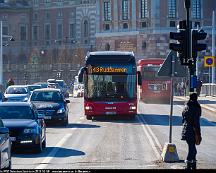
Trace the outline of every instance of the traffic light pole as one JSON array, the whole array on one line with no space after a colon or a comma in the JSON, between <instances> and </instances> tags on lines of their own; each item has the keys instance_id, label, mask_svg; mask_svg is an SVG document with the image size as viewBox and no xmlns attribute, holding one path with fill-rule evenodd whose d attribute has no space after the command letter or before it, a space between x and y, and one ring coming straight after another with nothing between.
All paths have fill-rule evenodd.
<instances>
[{"instance_id":1,"label":"traffic light pole","mask_svg":"<svg viewBox=\"0 0 216 173\"><path fill-rule=\"evenodd\" d=\"M197 85L193 82L196 82L196 74L195 76L196 70L196 60L194 57L192 60L192 44L191 40L192 42L191 33L191 29L192 25L191 27L190 16L190 9L191 3L190 5L190 0L185 0L186 16L186 27L187 43L187 54L186 54L188 61L189 59L189 64L188 66L190 75L189 80L189 90L190 92L194 92L194 86Z\"/></svg>"}]
</instances>

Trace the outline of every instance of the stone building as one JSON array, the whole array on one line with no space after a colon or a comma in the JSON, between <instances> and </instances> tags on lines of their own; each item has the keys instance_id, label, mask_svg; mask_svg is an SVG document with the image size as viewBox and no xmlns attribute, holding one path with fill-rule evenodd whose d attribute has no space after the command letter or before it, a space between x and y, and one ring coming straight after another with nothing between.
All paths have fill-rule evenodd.
<instances>
[{"instance_id":1,"label":"stone building","mask_svg":"<svg viewBox=\"0 0 216 173\"><path fill-rule=\"evenodd\" d=\"M45 81L49 78L55 78L57 73L60 72L62 78L69 82L77 73L77 71L84 61L84 57L87 51L94 50L95 44L95 17L96 13L95 4L95 0L45 0L6 0L1 2L0 3L0 18L3 22L3 33L7 35L11 35L15 38L15 43L9 43L10 46L3 48L4 70L4 78L5 80L12 76L17 83L23 83L25 79L23 77L28 78L28 84L37 81Z\"/></svg>"},{"instance_id":2,"label":"stone building","mask_svg":"<svg viewBox=\"0 0 216 173\"><path fill-rule=\"evenodd\" d=\"M68 82L77 74L77 71L84 62L84 57L87 51L96 50L115 50L134 51L137 59L146 58L165 58L169 51L169 32L174 31L175 33L179 21L186 19L186 12L184 8L184 0L0 0L0 18L3 22L3 34L13 35L16 42L9 42L5 40L4 44L9 46L3 47L4 75L5 80L12 76L18 84L25 82L24 76L28 79L29 83L40 81L44 81L48 78L55 77L57 73L61 72L61 77ZM208 45L208 50L199 54L199 61L200 73L203 73L203 55L211 55L211 49L212 11L216 9L216 0L191 0L191 17L193 28L197 28L202 27L208 34L206 41Z\"/></svg>"},{"instance_id":3,"label":"stone building","mask_svg":"<svg viewBox=\"0 0 216 173\"><path fill-rule=\"evenodd\" d=\"M106 50L108 48L111 50L125 50L134 51L137 59L154 57L155 58L165 58L169 50L169 34L171 31L175 31L179 21L186 19L186 11L184 8L184 0L111 0L96 0L96 6L97 12L96 19L97 23L96 32L96 46L98 50L102 49ZM212 0L191 0L191 17L193 28L202 27L210 34L212 33L210 29L211 23L212 11L216 9L216 1Z\"/></svg>"}]
</instances>

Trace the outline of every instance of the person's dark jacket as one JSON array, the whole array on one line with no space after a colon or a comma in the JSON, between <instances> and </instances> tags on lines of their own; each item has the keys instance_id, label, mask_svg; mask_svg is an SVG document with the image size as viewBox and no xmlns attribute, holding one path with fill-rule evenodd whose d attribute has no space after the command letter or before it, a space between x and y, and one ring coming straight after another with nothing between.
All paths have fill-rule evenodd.
<instances>
[{"instance_id":1,"label":"person's dark jacket","mask_svg":"<svg viewBox=\"0 0 216 173\"><path fill-rule=\"evenodd\" d=\"M196 101L189 100L186 104L182 113L182 122L183 126L182 135L182 140L195 140L195 132L193 131L197 130L196 131L201 137L200 124L201 108L199 103Z\"/></svg>"}]
</instances>

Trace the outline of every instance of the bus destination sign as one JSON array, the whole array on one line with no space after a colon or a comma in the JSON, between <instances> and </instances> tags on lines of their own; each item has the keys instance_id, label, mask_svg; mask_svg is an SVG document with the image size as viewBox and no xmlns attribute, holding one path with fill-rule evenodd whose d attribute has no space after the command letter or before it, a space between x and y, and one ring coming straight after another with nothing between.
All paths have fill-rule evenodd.
<instances>
[{"instance_id":1,"label":"bus destination sign","mask_svg":"<svg viewBox=\"0 0 216 173\"><path fill-rule=\"evenodd\" d=\"M110 67L112 66L108 67L95 67L89 66L88 69L88 73L127 73L128 71L128 69L124 67Z\"/></svg>"}]
</instances>

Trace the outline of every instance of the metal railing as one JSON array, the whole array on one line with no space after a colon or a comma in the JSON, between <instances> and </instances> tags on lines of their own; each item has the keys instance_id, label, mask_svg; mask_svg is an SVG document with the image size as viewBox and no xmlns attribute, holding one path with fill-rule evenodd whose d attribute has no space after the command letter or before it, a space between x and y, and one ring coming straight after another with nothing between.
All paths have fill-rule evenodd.
<instances>
[{"instance_id":1,"label":"metal railing","mask_svg":"<svg viewBox=\"0 0 216 173\"><path fill-rule=\"evenodd\" d=\"M208 83L204 83L202 86L201 90L201 94L208 96L216 96L216 84Z\"/></svg>"}]
</instances>

